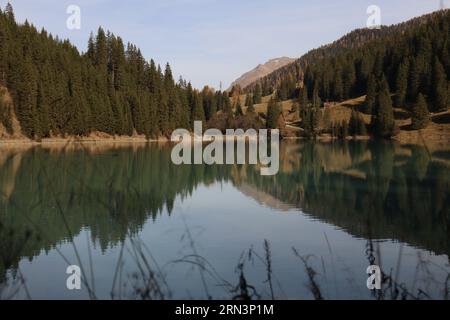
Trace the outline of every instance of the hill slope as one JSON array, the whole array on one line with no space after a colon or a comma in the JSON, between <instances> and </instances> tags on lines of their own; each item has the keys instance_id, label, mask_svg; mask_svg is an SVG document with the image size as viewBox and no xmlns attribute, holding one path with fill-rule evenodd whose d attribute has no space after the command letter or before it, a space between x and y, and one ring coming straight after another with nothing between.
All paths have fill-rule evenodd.
<instances>
[{"instance_id":1,"label":"hill slope","mask_svg":"<svg viewBox=\"0 0 450 320\"><path fill-rule=\"evenodd\" d=\"M283 80L293 77L299 81L303 81L304 71L308 65L314 64L323 59L335 57L352 49L362 48L367 43L385 39L394 35L402 36L410 30L416 28L421 25L425 24L439 16L444 14L450 10L441 10L429 14L414 18L408 21L399 24L388 26L382 26L381 29L357 29L351 32L339 39L316 49L311 50L304 55L293 62L286 65L261 78L257 79L252 83L242 88L249 92L253 91L258 83L264 88L269 91L274 91Z\"/></svg>"},{"instance_id":2,"label":"hill slope","mask_svg":"<svg viewBox=\"0 0 450 320\"><path fill-rule=\"evenodd\" d=\"M266 76L274 71L283 67L286 65L292 63L296 59L285 57L278 58L272 59L265 63L266 64L261 64L252 70L244 74L232 83L229 89L230 91L233 86L239 85L242 88L244 88L256 81Z\"/></svg>"}]
</instances>

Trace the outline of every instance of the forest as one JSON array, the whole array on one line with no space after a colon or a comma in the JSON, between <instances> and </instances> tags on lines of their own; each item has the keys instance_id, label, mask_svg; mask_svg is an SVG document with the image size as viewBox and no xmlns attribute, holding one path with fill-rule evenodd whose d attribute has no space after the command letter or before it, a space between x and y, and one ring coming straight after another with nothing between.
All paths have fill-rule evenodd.
<instances>
[{"instance_id":1,"label":"forest","mask_svg":"<svg viewBox=\"0 0 450 320\"><path fill-rule=\"evenodd\" d=\"M425 127L429 121L430 113L448 110L450 102L450 10L441 10L398 25L377 29L365 29L355 30L332 44L311 51L294 63L282 68L244 89L249 94L254 96L275 93L277 100L297 99L302 117L314 121L315 111L323 107L325 102L340 102L362 96L366 96L362 112L373 116L372 130L375 135L383 137L392 136L395 132L393 108L403 108L412 115L412 129L420 129Z\"/></svg>"},{"instance_id":2,"label":"forest","mask_svg":"<svg viewBox=\"0 0 450 320\"><path fill-rule=\"evenodd\" d=\"M231 104L228 94L206 87L200 92L184 79L174 80L170 64L162 68L152 60L146 61L141 50L131 43L125 44L121 38L100 28L95 36L91 34L86 53L81 53L67 40L63 40L53 36L43 29L39 31L27 21L20 25L16 23L12 6L8 4L4 10L0 10L0 89L6 87L13 97L13 103L8 104L0 97L0 121L7 130L12 131L12 116L16 116L20 124L22 134L29 138L36 139L57 136L86 136L93 132L101 132L113 135L128 135L139 134L148 137L168 136L176 128L191 128L195 120L206 122L219 110L231 111Z\"/></svg>"}]
</instances>

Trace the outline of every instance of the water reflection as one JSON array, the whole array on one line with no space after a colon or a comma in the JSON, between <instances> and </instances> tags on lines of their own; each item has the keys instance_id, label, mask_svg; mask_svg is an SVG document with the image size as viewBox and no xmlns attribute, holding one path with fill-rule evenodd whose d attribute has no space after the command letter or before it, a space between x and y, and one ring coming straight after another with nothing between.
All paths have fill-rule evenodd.
<instances>
[{"instance_id":1,"label":"water reflection","mask_svg":"<svg viewBox=\"0 0 450 320\"><path fill-rule=\"evenodd\" d=\"M339 142L329 143L307 142L289 142L281 144L280 171L277 176L261 176L258 167L246 165L208 165L174 166L170 159L170 146L162 145L115 147L98 145L30 148L26 150L10 148L0 150L0 277L4 277L7 271L16 269L21 258L31 259L71 241L75 236L88 228L93 243L98 243L103 253L109 248L117 247L127 239L141 232L143 226L149 219L156 220L161 213L177 214L174 204L176 199L190 198L199 186L208 186L218 183L230 183L246 196L256 200L262 205L292 214L298 209L316 219L332 224L358 238L371 239L395 239L440 254L450 255L450 160L449 151L441 148L429 149L419 146L406 146L385 142Z\"/></svg>"}]
</instances>

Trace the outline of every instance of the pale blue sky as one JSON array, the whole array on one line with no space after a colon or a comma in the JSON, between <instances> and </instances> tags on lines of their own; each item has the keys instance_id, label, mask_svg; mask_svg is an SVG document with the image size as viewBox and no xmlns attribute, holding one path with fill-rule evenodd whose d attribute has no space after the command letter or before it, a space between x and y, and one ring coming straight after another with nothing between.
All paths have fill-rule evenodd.
<instances>
[{"instance_id":1,"label":"pale blue sky","mask_svg":"<svg viewBox=\"0 0 450 320\"><path fill-rule=\"evenodd\" d=\"M416 16L439 9L441 0L344 0L336 1L316 0L312 1L294 0L133 0L125 1L97 0L11 0L18 20L22 22L27 18L39 28L44 27L50 32L63 38L69 38L81 51L85 50L89 33L100 25L120 36L126 41L131 41L141 48L146 59L154 58L158 63L170 62L176 76L181 75L198 87L209 85L217 88L222 80L225 89L232 81L243 73L272 58L283 56L298 57L311 49L333 41L354 29L364 27L368 16L365 11L369 5L375 4L381 7L382 24L391 24L401 22ZM80 30L67 30L66 25L66 9L70 4L78 5L81 9L82 26ZM7 0L0 0L3 8Z\"/></svg>"}]
</instances>

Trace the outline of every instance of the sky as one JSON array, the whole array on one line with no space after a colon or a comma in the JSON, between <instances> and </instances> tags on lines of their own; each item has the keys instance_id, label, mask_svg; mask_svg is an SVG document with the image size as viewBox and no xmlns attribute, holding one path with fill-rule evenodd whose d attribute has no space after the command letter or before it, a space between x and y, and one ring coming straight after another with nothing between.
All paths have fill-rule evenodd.
<instances>
[{"instance_id":1,"label":"sky","mask_svg":"<svg viewBox=\"0 0 450 320\"><path fill-rule=\"evenodd\" d=\"M296 58L310 50L333 41L355 29L365 27L369 16L366 11L369 5L378 5L381 10L381 24L388 25L402 22L414 17L437 10L442 6L450 8L450 0L309 0L131 0L125 1L109 0L11 0L18 22L24 22L26 18L39 29L43 27L54 35L68 39L82 51L86 50L89 34L100 26L137 45L148 60L152 58L162 65L169 61L175 76L182 76L198 88L208 85L218 89L222 81L224 90L239 76L270 59L285 56ZM81 10L81 29L71 30L66 27L66 22L70 15L65 12L69 5L77 5ZM0 0L0 4L3 8L8 0Z\"/></svg>"}]
</instances>

